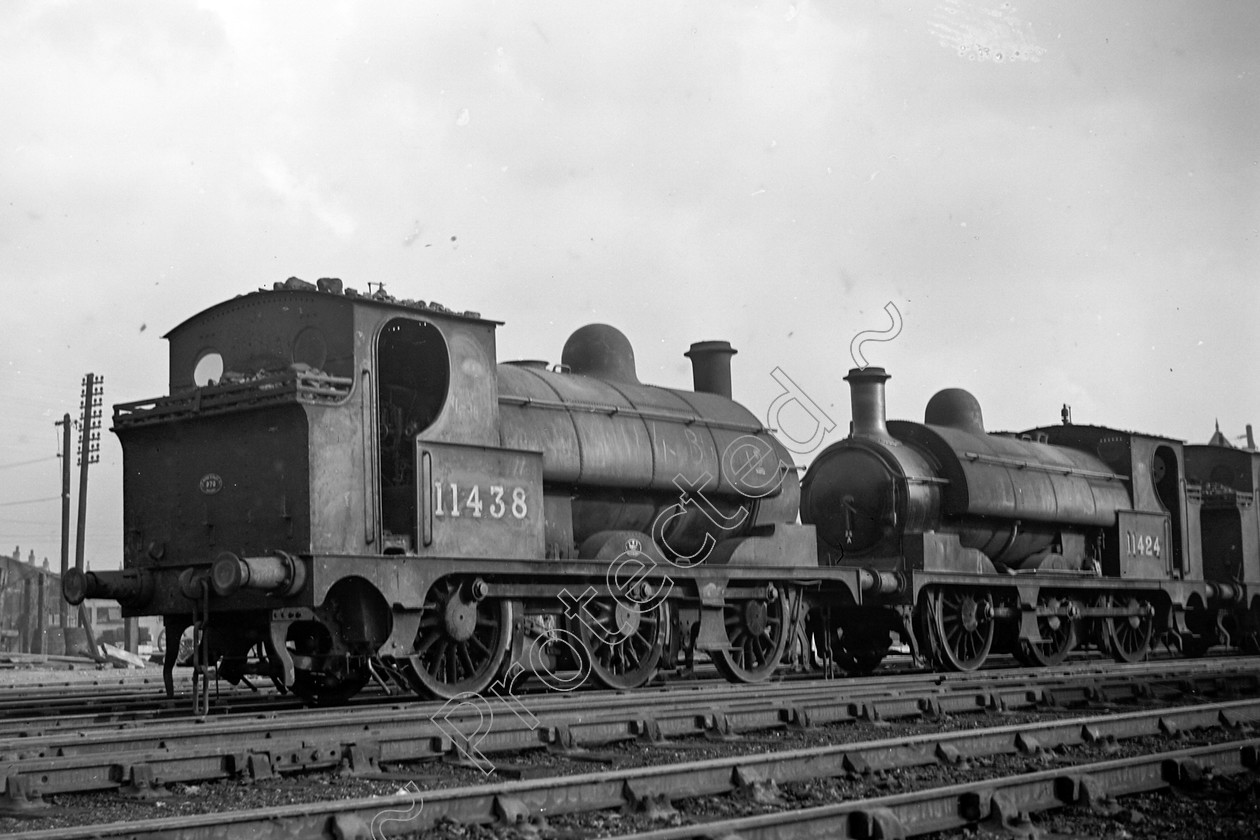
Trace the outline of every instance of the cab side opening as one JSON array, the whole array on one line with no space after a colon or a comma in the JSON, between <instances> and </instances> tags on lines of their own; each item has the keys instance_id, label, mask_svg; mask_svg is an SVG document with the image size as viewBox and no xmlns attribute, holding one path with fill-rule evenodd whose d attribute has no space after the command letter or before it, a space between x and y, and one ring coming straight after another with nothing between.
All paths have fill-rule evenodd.
<instances>
[{"instance_id":1,"label":"cab side opening","mask_svg":"<svg viewBox=\"0 0 1260 840\"><path fill-rule=\"evenodd\" d=\"M386 323L379 336L377 351L377 419L382 530L382 549L384 553L405 553L416 547L417 508L415 438L437 419L445 403L450 381L449 356L446 343L439 329L427 322L398 318Z\"/></svg>"}]
</instances>

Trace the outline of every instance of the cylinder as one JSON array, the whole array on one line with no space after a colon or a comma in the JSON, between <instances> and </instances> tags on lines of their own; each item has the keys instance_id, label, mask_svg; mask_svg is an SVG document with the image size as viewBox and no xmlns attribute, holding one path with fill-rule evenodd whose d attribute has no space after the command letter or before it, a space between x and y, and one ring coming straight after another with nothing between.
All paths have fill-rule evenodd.
<instances>
[{"instance_id":1,"label":"cylinder","mask_svg":"<svg viewBox=\"0 0 1260 840\"><path fill-rule=\"evenodd\" d=\"M695 342L684 355L691 360L693 371L693 387L696 392L716 394L731 400L732 395L731 357L738 352L726 341L714 341Z\"/></svg>"}]
</instances>

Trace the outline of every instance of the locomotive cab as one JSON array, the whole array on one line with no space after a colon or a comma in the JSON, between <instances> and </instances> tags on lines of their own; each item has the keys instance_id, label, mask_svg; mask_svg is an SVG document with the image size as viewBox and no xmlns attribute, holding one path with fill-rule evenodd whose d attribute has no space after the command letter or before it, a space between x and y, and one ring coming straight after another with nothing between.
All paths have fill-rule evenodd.
<instances>
[{"instance_id":1,"label":"locomotive cab","mask_svg":"<svg viewBox=\"0 0 1260 840\"><path fill-rule=\"evenodd\" d=\"M1207 444L1186 446L1187 475L1198 487L1201 498L1201 532L1203 536L1203 573L1208 580L1223 582L1260 581L1260 513L1255 500L1260 489L1260 453L1215 445Z\"/></svg>"},{"instance_id":2,"label":"locomotive cab","mask_svg":"<svg viewBox=\"0 0 1260 840\"><path fill-rule=\"evenodd\" d=\"M209 659L240 659L258 641L269 643L287 685L294 686L293 665L355 689L367 676L345 673L350 658L369 656L396 629L384 586L366 556L415 555L424 536L417 515L416 437L484 446L497 444L494 322L434 305L343 292L338 281L321 281L318 287L292 279L273 290L244 295L206 310L170 330L170 395L115 407L114 427L124 453L124 571L91 573L66 585L67 598L116 596L128 614L162 614L172 640L190 624L214 625ZM319 693L321 685L298 686Z\"/></svg>"},{"instance_id":3,"label":"locomotive cab","mask_svg":"<svg viewBox=\"0 0 1260 840\"><path fill-rule=\"evenodd\" d=\"M171 396L117 407L114 420L128 466L124 486L128 566L196 566L209 563L224 549L246 556L273 552L350 554L414 552L419 539L414 441L417 436L485 445L497 442L497 403L493 376L494 322L433 307L331 293L291 281L281 289L242 296L197 315L170 331ZM220 367L218 380L205 378ZM452 366L452 347L461 359Z\"/></svg>"},{"instance_id":4,"label":"locomotive cab","mask_svg":"<svg viewBox=\"0 0 1260 840\"><path fill-rule=\"evenodd\" d=\"M1202 569L1197 548L1197 516L1190 516L1191 501L1186 494L1183 443L1172 439L1102 427L1064 424L1030 430L1023 435L1089 454L1105 464L1109 470L1122 477L1131 494L1132 504L1117 511L1113 529L1109 529L1102 556L1103 574L1110 577L1147 579L1195 577Z\"/></svg>"}]
</instances>

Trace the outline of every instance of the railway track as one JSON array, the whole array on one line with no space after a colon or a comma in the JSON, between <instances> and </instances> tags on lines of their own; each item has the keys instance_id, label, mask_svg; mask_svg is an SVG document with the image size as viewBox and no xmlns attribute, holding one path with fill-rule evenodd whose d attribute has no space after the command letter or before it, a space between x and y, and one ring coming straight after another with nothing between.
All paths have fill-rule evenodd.
<instances>
[{"instance_id":1,"label":"railway track","mask_svg":"<svg viewBox=\"0 0 1260 840\"><path fill-rule=\"evenodd\" d=\"M41 730L54 728L77 729L96 720L116 721L187 717L190 710L191 679L186 675L176 681L176 698L166 698L160 676L133 680L102 680L88 683L44 684L0 689L0 737L32 725ZM214 713L259 711L303 707L298 699L279 695L269 683L252 689L244 686L217 685L211 684L210 691L214 701Z\"/></svg>"},{"instance_id":2,"label":"railway track","mask_svg":"<svg viewBox=\"0 0 1260 840\"><path fill-rule=\"evenodd\" d=\"M1165 751L1036 772L994 777L964 784L946 785L911 792L803 809L781 810L765 814L623 835L624 840L708 840L717 836L729 840L780 840L806 838L833 840L922 836L982 824L1015 836L1031 836L1031 814L1067 807L1097 807L1121 797L1173 787L1192 787L1204 771L1227 776L1260 771L1260 739L1250 738L1185 749Z\"/></svg>"},{"instance_id":3,"label":"railway track","mask_svg":"<svg viewBox=\"0 0 1260 840\"><path fill-rule=\"evenodd\" d=\"M679 737L862 720L873 721L981 711L1169 699L1195 694L1229 696L1248 691L1260 694L1260 658L1203 660L1178 664L1150 663L1119 668L1088 665L1048 670L1014 669L980 676L915 674L885 678L797 681L747 687L714 682L630 693L595 692L529 697L528 708L496 698L483 704L385 703L364 702L336 709L273 709L223 713L205 719L182 717L164 721L97 714L56 719L9 720L0 725L0 771L4 778L22 774L40 778L39 792L58 793L120 786L134 770L173 782L238 775L241 760L265 773L264 761L274 772L323 769L344 760L413 761L439 757L453 750L452 739L473 730L465 724L485 712L498 717L478 746L482 753L504 753L546 746L575 746L646 737ZM328 753L327 744L343 748L334 755ZM323 745L317 754L310 754L310 744Z\"/></svg>"},{"instance_id":4,"label":"railway track","mask_svg":"<svg viewBox=\"0 0 1260 840\"><path fill-rule=\"evenodd\" d=\"M600 746L630 740L664 742L703 733L720 740L751 732L849 722L876 722L1006 710L1027 710L1127 702L1172 703L1203 696L1260 695L1260 662L1225 658L1185 663L1153 663L1118 669L1086 664L1047 672L1010 670L977 677L912 674L883 679L791 682L757 686L709 684L630 694L599 692L528 698L529 718L512 714L505 703L484 738L473 744L468 734L478 732L475 707L448 709L444 718L435 704L366 705L345 709L222 715L214 718L165 722L113 722L97 719L75 730L28 731L0 738L0 774L5 779L4 811L36 814L45 797L84 791L118 791L130 796L152 795L164 785L222 779L258 780L294 772L340 769L380 779L382 767L455 756L493 760L503 776L511 776L515 766L501 756L541 748L579 760Z\"/></svg>"},{"instance_id":5,"label":"railway track","mask_svg":"<svg viewBox=\"0 0 1260 840\"><path fill-rule=\"evenodd\" d=\"M161 676L151 669L134 671L110 670L77 673L77 679L70 679L62 672L46 672L46 678L15 683L0 682L0 726L7 720L23 721L40 717L70 721L87 720L106 711L120 721L132 713L138 718L190 716L191 708L192 669L180 668L174 674L175 697L167 698ZM215 678L211 668L211 699L209 715L309 707L295 696L278 693L270 680L254 678L235 686ZM873 679L916 676L925 680L987 678L993 675L1026 670L1014 657L995 656L983 673L940 673L915 666L908 655L890 653ZM663 671L652 684L640 690L673 690L726 682L717 669L702 661L688 677L673 671ZM391 685L387 690L372 682L343 706L421 702ZM1082 651L1069 662L1043 670L1045 674L1084 669L1105 670L1113 660ZM1209 656L1201 660L1187 660L1178 656L1153 654L1144 662L1153 666L1162 661L1192 667L1195 661L1218 663L1231 658L1245 667L1249 657ZM816 670L792 670L785 667L773 680L779 682L797 682L823 679L823 673ZM534 680L520 689L521 694L546 693L546 687ZM845 677L849 681L863 678Z\"/></svg>"},{"instance_id":6,"label":"railway track","mask_svg":"<svg viewBox=\"0 0 1260 840\"><path fill-rule=\"evenodd\" d=\"M105 672L93 680L63 681L54 676L46 682L0 686L0 739L14 733L67 729L80 730L94 725L191 717L191 671L176 671L174 698L166 697L160 676L141 673ZM295 696L279 694L268 680L238 685L212 681L209 717L237 714L257 714L310 708ZM844 678L848 685L862 685L894 678L917 680L923 684L965 684L994 680L1023 679L1028 670L1012 660L1004 664L1000 659L982 673L939 673L912 666L908 657L892 656L878 674L867 678ZM1156 673L1164 662L1174 663L1178 673L1199 668L1218 669L1228 662L1236 662L1240 671L1260 666L1260 657L1213 657L1196 660L1150 658L1144 665ZM698 673L689 677L667 677L639 692L680 691L726 684L715 668L700 666ZM388 692L372 684L339 708L424 702L392 687ZM1040 669L1038 673L1048 676L1063 674L1075 678L1084 672L1106 673L1111 667L1111 660L1079 658L1060 666ZM809 682L824 679L818 672L783 671L775 680L784 683ZM520 692L522 696L546 692L540 684L527 684Z\"/></svg>"},{"instance_id":7,"label":"railway track","mask_svg":"<svg viewBox=\"0 0 1260 840\"><path fill-rule=\"evenodd\" d=\"M1156 789L1198 777L1206 766L1225 775L1260 769L1260 740L1247 734L1260 720L1260 699L1091 716L780 751L422 792L416 784L398 795L265 808L24 833L31 840L50 838L170 837L207 838L263 836L360 838L415 832L445 825L520 824L551 818L563 832L565 817L610 809L649 814L641 822L651 823L687 800L735 794L748 798L764 813L626 835L646 840L693 838L882 837L915 836L990 820L1002 824L1025 819L1030 812ZM825 779L851 780L861 791L886 774L944 767L953 769L1004 757L1025 762L1051 756L1065 765L1033 772L988 773L962 784L924 784L912 790L883 796L863 796L840 805L789 807L779 793L790 786ZM1208 734L1214 743L1179 749L1177 738L1187 733ZM1133 741L1160 745L1118 758L1105 757Z\"/></svg>"}]
</instances>

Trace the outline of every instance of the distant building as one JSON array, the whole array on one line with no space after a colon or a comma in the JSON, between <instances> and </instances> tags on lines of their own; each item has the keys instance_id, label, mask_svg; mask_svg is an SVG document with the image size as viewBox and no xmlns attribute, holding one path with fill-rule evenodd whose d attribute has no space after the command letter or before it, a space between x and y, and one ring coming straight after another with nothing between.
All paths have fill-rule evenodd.
<instances>
[{"instance_id":1,"label":"distant building","mask_svg":"<svg viewBox=\"0 0 1260 840\"><path fill-rule=\"evenodd\" d=\"M83 603L87 609L97 643L105 642L120 647L125 647L125 627L121 607L117 601L106 599L91 599ZM164 647L163 622L161 616L142 616L137 619L139 652L146 655Z\"/></svg>"},{"instance_id":2,"label":"distant building","mask_svg":"<svg viewBox=\"0 0 1260 840\"><path fill-rule=\"evenodd\" d=\"M45 628L57 628L61 600L60 575L52 573L47 558L39 565L32 550L26 563L22 561L20 547L15 547L11 556L0 556L0 651L47 653Z\"/></svg>"},{"instance_id":3,"label":"distant building","mask_svg":"<svg viewBox=\"0 0 1260 840\"><path fill-rule=\"evenodd\" d=\"M1220 431L1219 420L1215 424L1215 430L1208 442L1209 445L1219 446L1229 448L1237 448L1239 447ZM1256 443L1252 425L1247 423L1244 435L1239 436L1235 439L1240 440L1245 439L1246 443L1245 450L1250 451L1257 451Z\"/></svg>"},{"instance_id":4,"label":"distant building","mask_svg":"<svg viewBox=\"0 0 1260 840\"><path fill-rule=\"evenodd\" d=\"M62 600L60 575L53 572L47 558L38 564L33 551L29 552L27 561L22 561L20 547L16 547L11 555L0 555L0 652L33 653L62 653L65 649L59 621ZM113 600L90 600L84 603L97 640L125 648L125 627L120 606ZM138 619L139 643L142 653L157 649L161 641L163 626L161 617L146 616ZM79 608L68 608L67 625L71 628L80 627Z\"/></svg>"},{"instance_id":5,"label":"distant building","mask_svg":"<svg viewBox=\"0 0 1260 840\"><path fill-rule=\"evenodd\" d=\"M1216 420L1215 431L1208 442L1209 445L1220 446L1228 448L1236 448L1229 440L1221 431L1219 425L1219 421Z\"/></svg>"}]
</instances>

